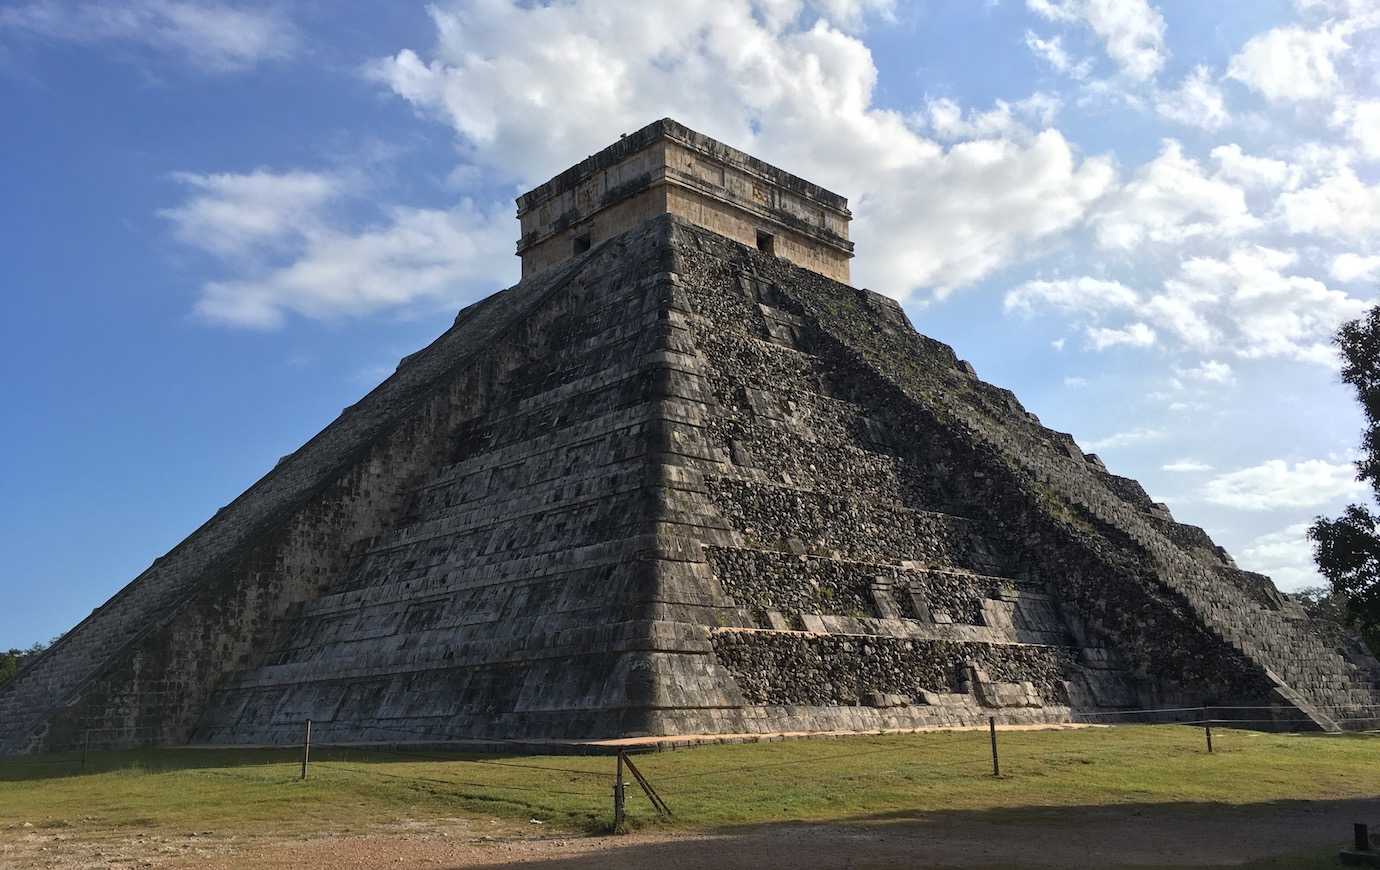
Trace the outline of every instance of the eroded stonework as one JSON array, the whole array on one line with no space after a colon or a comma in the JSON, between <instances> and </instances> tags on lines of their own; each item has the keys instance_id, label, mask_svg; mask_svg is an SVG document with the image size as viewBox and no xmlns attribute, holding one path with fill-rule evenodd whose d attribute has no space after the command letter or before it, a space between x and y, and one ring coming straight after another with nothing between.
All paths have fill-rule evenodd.
<instances>
[{"instance_id":1,"label":"eroded stonework","mask_svg":"<svg viewBox=\"0 0 1380 870\"><path fill-rule=\"evenodd\" d=\"M914 332L896 303L663 214L463 311L448 331L25 668L0 694L0 752L179 743L263 744L295 741L308 717L320 742L591 739L630 736L881 729L999 721L1044 722L1145 707L1277 705L1280 726L1332 728L1373 715L1380 666L1345 634L1311 620L1265 578L1242 571L1199 529L1175 523L1167 509L1026 412L1011 393L983 382L948 347Z\"/></svg>"}]
</instances>

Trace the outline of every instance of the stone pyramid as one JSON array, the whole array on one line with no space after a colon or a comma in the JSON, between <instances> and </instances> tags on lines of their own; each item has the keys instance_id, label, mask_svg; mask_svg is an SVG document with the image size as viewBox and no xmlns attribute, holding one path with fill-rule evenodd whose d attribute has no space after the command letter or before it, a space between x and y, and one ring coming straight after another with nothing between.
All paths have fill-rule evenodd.
<instances>
[{"instance_id":1,"label":"stone pyramid","mask_svg":"<svg viewBox=\"0 0 1380 870\"><path fill-rule=\"evenodd\" d=\"M1223 549L1023 408L1011 392L986 384L946 346L915 332L894 300L848 285L847 201L666 119L629 136L519 199L524 280L460 312L453 327L114 596L0 690L0 753L148 744L293 742L307 717L321 742L572 741L630 736L872 730L999 721L1043 723L1152 707L1277 705L1280 726L1335 729L1374 714L1380 666L1341 630L1312 620L1263 576L1238 570Z\"/></svg>"}]
</instances>

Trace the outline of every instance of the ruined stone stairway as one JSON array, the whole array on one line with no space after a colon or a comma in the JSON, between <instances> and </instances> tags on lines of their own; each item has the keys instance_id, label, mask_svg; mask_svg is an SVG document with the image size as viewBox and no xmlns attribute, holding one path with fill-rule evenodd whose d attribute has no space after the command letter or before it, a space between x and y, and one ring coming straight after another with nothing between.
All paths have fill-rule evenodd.
<instances>
[{"instance_id":1,"label":"ruined stone stairway","mask_svg":"<svg viewBox=\"0 0 1380 870\"><path fill-rule=\"evenodd\" d=\"M1291 703L1324 728L1345 724L1333 711L1375 702L1377 668L1271 598L1269 582L1234 572L1213 543L1026 412L1009 392L985 384L947 348L914 332L896 304L665 216L640 226L462 313L452 329L137 580L0 693L0 752L71 747L90 728L109 746L154 742L262 743L295 740L306 717L324 742L585 739L614 736L901 728L985 721L1042 722L1143 707Z\"/></svg>"}]
</instances>

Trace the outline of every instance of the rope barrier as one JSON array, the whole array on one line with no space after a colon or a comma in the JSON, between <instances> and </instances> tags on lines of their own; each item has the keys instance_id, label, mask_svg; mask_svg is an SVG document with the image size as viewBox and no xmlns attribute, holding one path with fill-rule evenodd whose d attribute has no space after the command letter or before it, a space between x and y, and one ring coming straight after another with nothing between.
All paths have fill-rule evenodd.
<instances>
[{"instance_id":1,"label":"rope barrier","mask_svg":"<svg viewBox=\"0 0 1380 870\"><path fill-rule=\"evenodd\" d=\"M535 765L470 758L458 758L433 754L409 752L390 748L367 749L356 747L349 747L354 751L378 751L407 758L418 758L464 764L476 764L548 772L559 772L576 775L606 779L612 778L612 774L597 771L542 765Z\"/></svg>"},{"instance_id":2,"label":"rope barrier","mask_svg":"<svg viewBox=\"0 0 1380 870\"><path fill-rule=\"evenodd\" d=\"M602 796L602 792L560 790L540 787L443 779L395 774L353 766L346 766L344 762L330 761L316 761L313 766L322 766L332 769L366 775L397 779L413 782L429 782L434 784L466 786L538 793L542 794L572 796L589 798Z\"/></svg>"},{"instance_id":3,"label":"rope barrier","mask_svg":"<svg viewBox=\"0 0 1380 870\"><path fill-rule=\"evenodd\" d=\"M798 764L814 764L820 762L861 757L902 751L908 747L882 747L876 749L853 753L840 753L832 755L801 759L791 759L746 767L721 768L705 771L699 771L660 777L659 781L669 781L725 773L746 772L791 766ZM977 759L964 759L943 763L923 762L932 768L957 766L967 764L987 764L985 757Z\"/></svg>"}]
</instances>

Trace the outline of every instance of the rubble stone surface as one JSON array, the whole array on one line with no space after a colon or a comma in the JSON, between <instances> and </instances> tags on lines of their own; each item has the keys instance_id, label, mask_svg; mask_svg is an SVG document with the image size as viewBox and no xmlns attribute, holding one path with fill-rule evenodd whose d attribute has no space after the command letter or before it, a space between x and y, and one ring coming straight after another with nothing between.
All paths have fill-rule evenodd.
<instances>
[{"instance_id":1,"label":"rubble stone surface","mask_svg":"<svg viewBox=\"0 0 1380 870\"><path fill-rule=\"evenodd\" d=\"M1280 724L1329 729L1365 722L1380 702L1380 665L1343 631L1314 621L1263 577L1239 570L1201 529L1179 524L1133 481L1110 474L1067 435L1046 429L1009 392L985 383L946 346L915 332L896 303L663 214L460 312L454 326L22 670L0 693L0 753L179 743L292 743L308 717L319 742L582 739L622 736L841 730L971 724L990 717L1021 724L1150 707L1278 705Z\"/></svg>"}]
</instances>

